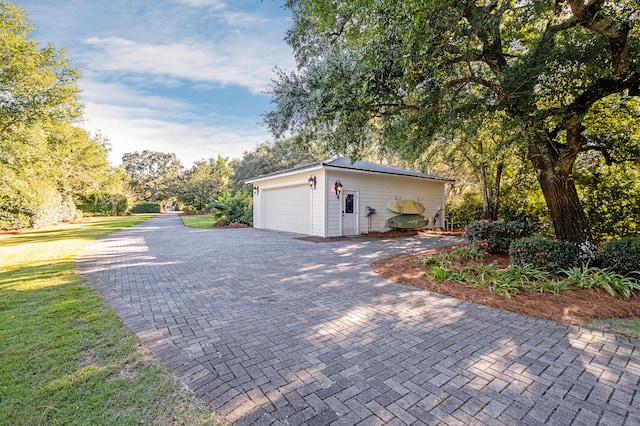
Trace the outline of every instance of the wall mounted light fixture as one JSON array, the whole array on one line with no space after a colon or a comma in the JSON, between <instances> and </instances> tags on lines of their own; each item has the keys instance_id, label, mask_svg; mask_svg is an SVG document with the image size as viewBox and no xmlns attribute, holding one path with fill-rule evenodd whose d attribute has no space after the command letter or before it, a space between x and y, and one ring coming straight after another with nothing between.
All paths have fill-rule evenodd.
<instances>
[{"instance_id":1,"label":"wall mounted light fixture","mask_svg":"<svg viewBox=\"0 0 640 426\"><path fill-rule=\"evenodd\" d=\"M336 195L339 200L340 196L340 195L343 189L343 186L339 179L335 183L334 187Z\"/></svg>"},{"instance_id":2,"label":"wall mounted light fixture","mask_svg":"<svg viewBox=\"0 0 640 426\"><path fill-rule=\"evenodd\" d=\"M308 181L311 191L312 190L316 189L316 185L317 181L315 175L312 174L309 178Z\"/></svg>"},{"instance_id":3,"label":"wall mounted light fixture","mask_svg":"<svg viewBox=\"0 0 640 426\"><path fill-rule=\"evenodd\" d=\"M256 195L260 194L259 193L259 186L253 186L253 193Z\"/></svg>"}]
</instances>

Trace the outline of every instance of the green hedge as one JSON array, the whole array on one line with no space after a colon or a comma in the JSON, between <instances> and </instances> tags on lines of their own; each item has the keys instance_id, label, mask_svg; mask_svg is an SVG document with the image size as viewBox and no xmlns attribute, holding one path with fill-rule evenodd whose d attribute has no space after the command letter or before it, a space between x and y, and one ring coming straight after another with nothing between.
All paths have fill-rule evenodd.
<instances>
[{"instance_id":1,"label":"green hedge","mask_svg":"<svg viewBox=\"0 0 640 426\"><path fill-rule=\"evenodd\" d=\"M97 192L79 197L77 207L79 209L84 213L94 215L109 216L114 214L114 211L112 201L116 202L115 215L122 215L126 213L128 205L128 199L123 195L116 195L105 192Z\"/></svg>"},{"instance_id":2,"label":"green hedge","mask_svg":"<svg viewBox=\"0 0 640 426\"><path fill-rule=\"evenodd\" d=\"M510 261L512 266L519 266L532 265L556 274L561 270L570 268L579 264L580 260L580 251L574 244L563 241L556 241L540 236L519 239L511 243L509 250Z\"/></svg>"},{"instance_id":3,"label":"green hedge","mask_svg":"<svg viewBox=\"0 0 640 426\"><path fill-rule=\"evenodd\" d=\"M604 243L601 251L601 255L603 267L607 268L617 273L624 275L632 274L636 276L640 277L640 237L630 237L620 240L615 240Z\"/></svg>"},{"instance_id":4,"label":"green hedge","mask_svg":"<svg viewBox=\"0 0 640 426\"><path fill-rule=\"evenodd\" d=\"M470 243L472 247L495 254L504 253L508 253L511 242L521 238L531 236L538 228L538 224L529 224L518 222L492 221L486 220L482 220L473 223L467 226L464 236Z\"/></svg>"},{"instance_id":5,"label":"green hedge","mask_svg":"<svg viewBox=\"0 0 640 426\"><path fill-rule=\"evenodd\" d=\"M160 204L156 202L141 202L132 208L132 213L160 213Z\"/></svg>"}]
</instances>

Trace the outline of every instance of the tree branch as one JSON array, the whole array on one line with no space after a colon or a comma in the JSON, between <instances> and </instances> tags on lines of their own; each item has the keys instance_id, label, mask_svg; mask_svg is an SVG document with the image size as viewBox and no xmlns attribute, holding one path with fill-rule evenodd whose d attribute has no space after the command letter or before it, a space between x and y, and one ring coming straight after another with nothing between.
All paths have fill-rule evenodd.
<instances>
[{"instance_id":1,"label":"tree branch","mask_svg":"<svg viewBox=\"0 0 640 426\"><path fill-rule=\"evenodd\" d=\"M509 107L507 97L501 85L497 83L493 83L485 79L475 76L468 76L462 78L451 80L444 85L440 91L437 103L439 109L445 94L452 88L464 85L470 83L477 84L488 88L494 92L498 97L500 104L508 108Z\"/></svg>"},{"instance_id":2,"label":"tree branch","mask_svg":"<svg viewBox=\"0 0 640 426\"><path fill-rule=\"evenodd\" d=\"M628 36L631 26L627 20L620 23L611 20L601 13L604 2L604 0L593 0L589 1L579 0L571 0L569 4L573 15L583 27L602 35L608 39L610 44L613 63L613 69L616 74L621 77L626 76L629 71L628 44Z\"/></svg>"}]
</instances>

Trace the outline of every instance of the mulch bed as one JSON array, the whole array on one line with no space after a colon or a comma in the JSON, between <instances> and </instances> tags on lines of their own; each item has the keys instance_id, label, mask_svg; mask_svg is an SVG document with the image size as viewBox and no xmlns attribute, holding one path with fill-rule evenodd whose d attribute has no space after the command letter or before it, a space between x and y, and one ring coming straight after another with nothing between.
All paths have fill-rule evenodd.
<instances>
[{"instance_id":1,"label":"mulch bed","mask_svg":"<svg viewBox=\"0 0 640 426\"><path fill-rule=\"evenodd\" d=\"M450 251L454 247L432 250L406 255L398 255L375 262L373 268L376 273L391 281L450 296L467 301L505 310L573 325L582 324L596 318L640 318L640 298L620 299L611 296L604 291L592 289L564 291L557 295L533 292L522 292L509 298L492 293L486 288L450 282L432 280L426 274L424 266L415 263L414 258L434 255L444 251ZM486 264L495 263L500 267L508 267L509 263L508 255L501 256L487 255L482 262Z\"/></svg>"},{"instance_id":2,"label":"mulch bed","mask_svg":"<svg viewBox=\"0 0 640 426\"><path fill-rule=\"evenodd\" d=\"M247 228L251 228L251 226L246 224L240 223L230 223L232 224L224 225L213 225L214 230L215 229L230 229Z\"/></svg>"}]
</instances>

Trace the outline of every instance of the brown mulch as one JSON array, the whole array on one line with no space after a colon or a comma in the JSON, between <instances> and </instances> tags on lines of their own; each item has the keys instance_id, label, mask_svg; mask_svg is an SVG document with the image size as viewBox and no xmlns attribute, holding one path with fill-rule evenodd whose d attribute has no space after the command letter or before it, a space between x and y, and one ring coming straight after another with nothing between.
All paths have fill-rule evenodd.
<instances>
[{"instance_id":1,"label":"brown mulch","mask_svg":"<svg viewBox=\"0 0 640 426\"><path fill-rule=\"evenodd\" d=\"M467 301L505 310L568 324L581 324L597 318L640 318L640 297L633 297L627 300L615 298L603 291L593 289L564 291L557 295L547 293L523 292L509 298L492 293L486 288L457 283L431 280L426 274L424 266L415 263L414 258L434 255L453 248L449 247L444 249L432 250L406 255L398 255L375 262L373 266L374 271L391 281L450 296ZM508 267L509 261L508 256L486 255L482 262L486 264L496 262L498 267Z\"/></svg>"},{"instance_id":2,"label":"brown mulch","mask_svg":"<svg viewBox=\"0 0 640 426\"><path fill-rule=\"evenodd\" d=\"M214 230L215 229L228 229L247 228L251 228L251 226L246 224L234 222L227 225L213 225Z\"/></svg>"}]
</instances>

